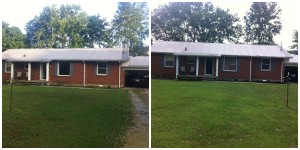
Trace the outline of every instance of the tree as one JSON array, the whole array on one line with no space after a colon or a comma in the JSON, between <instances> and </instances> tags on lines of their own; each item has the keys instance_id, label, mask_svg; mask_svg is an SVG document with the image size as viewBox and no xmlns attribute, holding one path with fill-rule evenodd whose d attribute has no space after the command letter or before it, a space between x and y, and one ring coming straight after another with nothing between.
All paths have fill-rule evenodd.
<instances>
[{"instance_id":1,"label":"tree","mask_svg":"<svg viewBox=\"0 0 300 150\"><path fill-rule=\"evenodd\" d=\"M174 3L170 3L161 7L160 7L152 12L151 24L151 28L153 37L157 40L188 41L199 42L222 43L226 40L232 42L237 43L239 38L242 33L242 28L240 24L238 24L239 18L235 15L230 14L228 9L227 11L217 7L214 7L212 3L194 2L176 2Z\"/></svg>"},{"instance_id":2,"label":"tree","mask_svg":"<svg viewBox=\"0 0 300 150\"><path fill-rule=\"evenodd\" d=\"M88 16L87 31L87 33L85 37L86 46L89 47L94 47L94 45L98 45L98 47L107 47L111 45L110 43L112 42L110 37L107 35L109 35L109 31L107 30L107 26L109 25L106 19L102 19L99 15Z\"/></svg>"},{"instance_id":3,"label":"tree","mask_svg":"<svg viewBox=\"0 0 300 150\"><path fill-rule=\"evenodd\" d=\"M129 48L130 52L130 55L139 55L143 54L144 46L143 40L145 40L148 35L149 30L148 27L148 8L147 3L143 2L133 2L135 3L127 2L119 2L118 5L118 9L115 14L114 18L112 21L112 27L111 31L114 42L116 44L123 47Z\"/></svg>"},{"instance_id":4,"label":"tree","mask_svg":"<svg viewBox=\"0 0 300 150\"><path fill-rule=\"evenodd\" d=\"M292 40L293 44L292 46L290 46L291 49L295 49L298 50L298 30L294 30L293 37L293 42Z\"/></svg>"},{"instance_id":5,"label":"tree","mask_svg":"<svg viewBox=\"0 0 300 150\"><path fill-rule=\"evenodd\" d=\"M26 37L21 31L19 28L14 26L10 27L8 23L2 21L2 51L4 51L8 49L23 48L25 48L26 47L25 42L25 37Z\"/></svg>"},{"instance_id":6,"label":"tree","mask_svg":"<svg viewBox=\"0 0 300 150\"><path fill-rule=\"evenodd\" d=\"M281 24L279 15L281 14L281 10L280 7L277 7L277 3L273 2L254 2L251 6L250 11L246 13L246 16L244 16L245 24L246 24L245 29L245 35L246 33L245 41L248 42L258 44L274 44L273 37L278 34L280 33L282 26Z\"/></svg>"},{"instance_id":7,"label":"tree","mask_svg":"<svg viewBox=\"0 0 300 150\"><path fill-rule=\"evenodd\" d=\"M82 11L80 6L76 5L61 5L58 9L55 4L50 7L48 6L43 9L43 11L32 20L27 23L25 28L27 33L26 42L29 47L46 48L63 48L70 47L68 48L88 47L92 47L94 46L91 41L86 40L93 40L93 43L100 43L93 38L90 39L86 37L93 37L93 35L87 35L92 29L88 30L87 26L88 22L88 17L86 13ZM106 26L104 20L102 23ZM98 24L100 29L102 26Z\"/></svg>"}]
</instances>

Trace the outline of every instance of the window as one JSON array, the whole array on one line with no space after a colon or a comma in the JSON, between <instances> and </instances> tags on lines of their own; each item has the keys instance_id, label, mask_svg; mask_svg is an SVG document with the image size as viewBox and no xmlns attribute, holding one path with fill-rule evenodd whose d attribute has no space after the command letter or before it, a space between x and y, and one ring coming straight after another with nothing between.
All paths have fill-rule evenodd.
<instances>
[{"instance_id":1,"label":"window","mask_svg":"<svg viewBox=\"0 0 300 150\"><path fill-rule=\"evenodd\" d=\"M261 70L264 71L271 71L271 59L261 59Z\"/></svg>"},{"instance_id":2,"label":"window","mask_svg":"<svg viewBox=\"0 0 300 150\"><path fill-rule=\"evenodd\" d=\"M28 63L24 63L24 70L28 70Z\"/></svg>"},{"instance_id":3,"label":"window","mask_svg":"<svg viewBox=\"0 0 300 150\"><path fill-rule=\"evenodd\" d=\"M224 57L224 66L223 70L226 71L237 71L237 58L235 57Z\"/></svg>"},{"instance_id":4,"label":"window","mask_svg":"<svg viewBox=\"0 0 300 150\"><path fill-rule=\"evenodd\" d=\"M164 63L164 67L174 67L175 65L175 56L171 55L165 55Z\"/></svg>"},{"instance_id":5,"label":"window","mask_svg":"<svg viewBox=\"0 0 300 150\"><path fill-rule=\"evenodd\" d=\"M195 58L196 57L187 57L187 64L195 64L195 60L196 62Z\"/></svg>"},{"instance_id":6,"label":"window","mask_svg":"<svg viewBox=\"0 0 300 150\"><path fill-rule=\"evenodd\" d=\"M70 76L70 71L71 73L70 69L71 67L70 66L70 62L59 62L58 65L58 75L61 76Z\"/></svg>"},{"instance_id":7,"label":"window","mask_svg":"<svg viewBox=\"0 0 300 150\"><path fill-rule=\"evenodd\" d=\"M107 70L108 66L108 63L106 62L98 62L97 67L97 75L107 75L107 71L108 69Z\"/></svg>"},{"instance_id":8,"label":"window","mask_svg":"<svg viewBox=\"0 0 300 150\"><path fill-rule=\"evenodd\" d=\"M9 62L5 62L5 71L6 73L10 73L11 71L11 63Z\"/></svg>"}]
</instances>

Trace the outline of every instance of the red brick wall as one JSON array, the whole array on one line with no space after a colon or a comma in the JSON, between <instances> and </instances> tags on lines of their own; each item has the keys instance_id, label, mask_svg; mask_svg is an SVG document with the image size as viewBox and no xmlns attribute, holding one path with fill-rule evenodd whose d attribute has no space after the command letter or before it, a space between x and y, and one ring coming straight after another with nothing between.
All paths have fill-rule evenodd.
<instances>
[{"instance_id":1,"label":"red brick wall","mask_svg":"<svg viewBox=\"0 0 300 150\"><path fill-rule=\"evenodd\" d=\"M249 80L250 74L250 58L248 57L238 57L239 66L236 72L228 71L223 71L223 66L224 60L223 58L225 57L221 57L220 59L219 57L219 78L227 78L238 79Z\"/></svg>"},{"instance_id":2,"label":"red brick wall","mask_svg":"<svg viewBox=\"0 0 300 150\"><path fill-rule=\"evenodd\" d=\"M267 80L280 81L281 79L281 64L283 60L284 59L277 59L273 58L271 59L272 69L271 71L261 71L261 58L252 58L252 71L251 75L252 81L255 80ZM220 59L222 62L218 63L220 64L219 69L219 78L229 78L238 79L249 80L250 78L250 57L239 57L240 65L239 69L240 68L238 72L229 72L223 71L223 64L223 59Z\"/></svg>"},{"instance_id":3,"label":"red brick wall","mask_svg":"<svg viewBox=\"0 0 300 150\"><path fill-rule=\"evenodd\" d=\"M95 72L95 66L98 64L95 62L87 62L86 65L86 79L87 77L86 83L89 84L107 85L114 85L118 86L119 78L119 62L109 62L108 64L110 68L108 75L96 75ZM125 78L125 73L121 74L121 78ZM123 83L121 83L121 85L123 84L124 86L124 79L122 79Z\"/></svg>"},{"instance_id":4,"label":"red brick wall","mask_svg":"<svg viewBox=\"0 0 300 150\"><path fill-rule=\"evenodd\" d=\"M162 54L152 53L151 56L151 73L152 77L161 76L166 76L175 77L176 75L176 69L175 67L169 68L171 67L164 67L164 54Z\"/></svg>"},{"instance_id":5,"label":"red brick wall","mask_svg":"<svg viewBox=\"0 0 300 150\"><path fill-rule=\"evenodd\" d=\"M108 75L96 75L94 66L95 67L97 63L95 62L86 62L86 84L106 85L117 86L119 85L119 62L108 62L108 64L110 68L109 70L110 70ZM79 84L83 84L83 62L72 62L73 66L73 75L69 76L58 76L54 73L57 73L57 62L52 62L50 63L49 74L49 80L53 83ZM18 63L14 63L14 78L17 80L28 80L27 76L26 78L26 74L27 70L24 69L24 62L16 62ZM40 63L31 63L31 80L40 80ZM5 73L4 67L5 61L2 61L3 65L2 66L2 80L9 80L10 78L10 73ZM125 71L121 71L121 86L126 84L125 83ZM20 78L16 78L17 76L17 72L22 72L22 77Z\"/></svg>"},{"instance_id":6,"label":"red brick wall","mask_svg":"<svg viewBox=\"0 0 300 150\"><path fill-rule=\"evenodd\" d=\"M280 81L281 79L281 71L282 63L283 59L277 58L272 58L271 61L271 71L261 71L261 58L253 58L252 61L252 78L254 79L261 80L265 79L266 80L273 80ZM284 69L283 72L284 74Z\"/></svg>"},{"instance_id":7,"label":"red brick wall","mask_svg":"<svg viewBox=\"0 0 300 150\"><path fill-rule=\"evenodd\" d=\"M251 76L252 80L267 80L280 81L281 79L281 64L283 60L284 59L279 59L273 58L271 59L272 63L272 70L270 71L261 71L260 67L261 63L261 58L252 58L252 74ZM219 65L218 70L219 78L227 78L245 80L249 80L250 78L250 57L238 57L238 68L237 72L223 71L223 57L222 57L220 58L219 59ZM176 68L169 68L163 67L163 64L164 54L151 53L151 57L152 77L161 76L171 76L175 77L176 75ZM186 56L183 56L179 57L179 66L185 66L187 74L191 74L189 72L192 65L188 64L187 63L187 58ZM199 75L205 75L205 57L199 57ZM214 75L216 75L216 58L214 58L213 63L214 68L213 69L214 71Z\"/></svg>"},{"instance_id":8,"label":"red brick wall","mask_svg":"<svg viewBox=\"0 0 300 150\"><path fill-rule=\"evenodd\" d=\"M109 70L110 70L108 75L96 75L95 72L95 67L97 64L97 62L86 62L85 71L86 69L86 78L85 82L86 84L105 85L118 86L119 82L119 62L108 62ZM56 72L57 73L58 72L53 69L57 69L57 62L53 62L51 63L50 72L50 78L51 82L65 83L70 84L83 84L83 75L84 67L83 62L72 62L73 66L73 74L70 76L58 76L54 73ZM125 74L121 72L121 85L123 84L124 86Z\"/></svg>"}]
</instances>

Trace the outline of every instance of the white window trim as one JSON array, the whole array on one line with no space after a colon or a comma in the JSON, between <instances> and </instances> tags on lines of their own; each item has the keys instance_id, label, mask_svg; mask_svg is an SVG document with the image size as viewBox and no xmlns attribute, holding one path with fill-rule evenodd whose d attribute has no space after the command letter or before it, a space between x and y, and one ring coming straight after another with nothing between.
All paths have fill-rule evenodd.
<instances>
[{"instance_id":1,"label":"white window trim","mask_svg":"<svg viewBox=\"0 0 300 150\"><path fill-rule=\"evenodd\" d=\"M164 67L169 68L174 68L175 66L175 56L170 54L166 54L165 56L164 54ZM173 62L174 60L173 66L167 66L166 63L166 57L168 56L173 56L174 58L174 59Z\"/></svg>"},{"instance_id":2,"label":"white window trim","mask_svg":"<svg viewBox=\"0 0 300 150\"><path fill-rule=\"evenodd\" d=\"M71 67L71 62L69 62L70 64L69 69L70 67L69 73L70 71L70 74L68 75L60 75L59 69L60 65L60 62L58 62L58 63L57 67L58 65L57 70L57 76L65 76L66 77L71 76Z\"/></svg>"},{"instance_id":3,"label":"white window trim","mask_svg":"<svg viewBox=\"0 0 300 150\"><path fill-rule=\"evenodd\" d=\"M195 64L196 62L196 57L188 56L187 59L187 64L191 64ZM193 59L193 62L191 63L189 61L189 59Z\"/></svg>"},{"instance_id":4,"label":"white window trim","mask_svg":"<svg viewBox=\"0 0 300 150\"><path fill-rule=\"evenodd\" d=\"M237 72L237 57L235 57L236 61L236 65L235 70L225 70L225 59L226 57L224 57L223 62L223 71L232 72ZM227 57L227 58L228 58L229 57Z\"/></svg>"},{"instance_id":5,"label":"white window trim","mask_svg":"<svg viewBox=\"0 0 300 150\"><path fill-rule=\"evenodd\" d=\"M97 62L97 75L108 75L108 62L101 62L102 63L106 63L106 67L105 70L106 68L106 73L104 74L99 74L98 70L99 72L99 65L98 64L99 62ZM102 69L104 69L103 67Z\"/></svg>"},{"instance_id":6,"label":"white window trim","mask_svg":"<svg viewBox=\"0 0 300 150\"><path fill-rule=\"evenodd\" d=\"M261 71L271 71L272 65L272 63L271 58L261 58ZM269 69L263 69L262 67L263 63L263 59L264 59L268 60L266 59L270 60L270 62L269 67L270 65Z\"/></svg>"},{"instance_id":7,"label":"white window trim","mask_svg":"<svg viewBox=\"0 0 300 150\"><path fill-rule=\"evenodd\" d=\"M8 64L10 62L5 62L5 73L10 73L12 72L7 70ZM11 64L10 67L11 69Z\"/></svg>"}]
</instances>

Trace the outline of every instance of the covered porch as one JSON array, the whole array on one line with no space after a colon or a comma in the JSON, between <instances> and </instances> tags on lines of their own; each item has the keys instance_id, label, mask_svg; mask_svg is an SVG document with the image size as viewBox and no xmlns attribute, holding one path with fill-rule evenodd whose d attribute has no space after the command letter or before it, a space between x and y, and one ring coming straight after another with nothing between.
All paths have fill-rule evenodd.
<instances>
[{"instance_id":1,"label":"covered porch","mask_svg":"<svg viewBox=\"0 0 300 150\"><path fill-rule=\"evenodd\" d=\"M211 56L186 56L176 55L175 57L176 59L175 63L176 62L175 66L176 70L176 77L177 79L184 78L202 78L211 79L218 78L219 74L219 57Z\"/></svg>"},{"instance_id":2,"label":"covered porch","mask_svg":"<svg viewBox=\"0 0 300 150\"><path fill-rule=\"evenodd\" d=\"M5 63L5 73L10 73L10 80L14 80L16 82L38 83L45 83L49 82L50 78L49 77L49 73L50 63L48 62L34 62L14 61L8 61L6 62Z\"/></svg>"}]
</instances>

